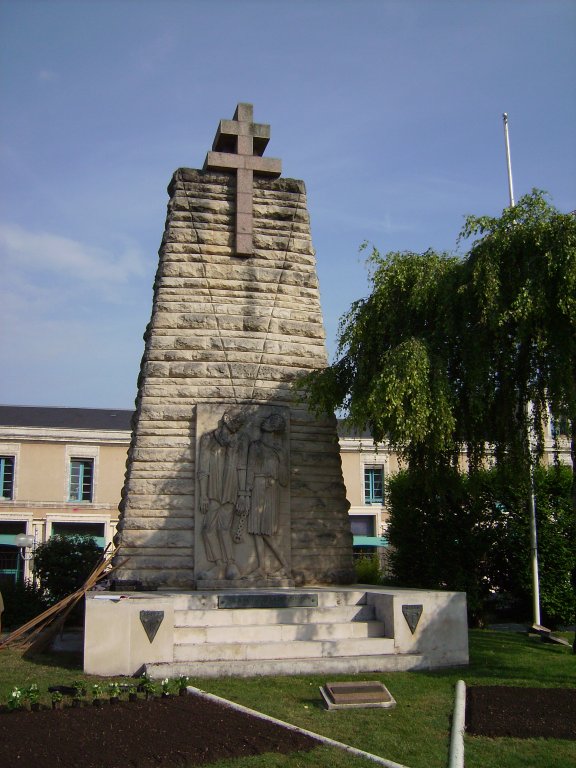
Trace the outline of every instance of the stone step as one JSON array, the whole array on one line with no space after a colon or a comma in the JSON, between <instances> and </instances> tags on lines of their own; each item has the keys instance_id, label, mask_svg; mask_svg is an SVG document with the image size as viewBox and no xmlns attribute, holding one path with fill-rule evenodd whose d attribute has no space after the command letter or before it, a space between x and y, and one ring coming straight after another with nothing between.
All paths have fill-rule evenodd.
<instances>
[{"instance_id":1,"label":"stone step","mask_svg":"<svg viewBox=\"0 0 576 768\"><path fill-rule=\"evenodd\" d=\"M384 654L364 656L360 655L337 657L305 658L238 660L206 661L201 664L187 661L145 664L146 673L154 679L174 678L185 675L191 678L214 678L227 676L244 677L279 675L330 675L343 674L352 676L359 673L376 672L394 672L428 668L424 657L419 654Z\"/></svg>"},{"instance_id":2,"label":"stone step","mask_svg":"<svg viewBox=\"0 0 576 768\"><path fill-rule=\"evenodd\" d=\"M373 621L352 621L346 622L318 623L314 624L265 624L236 626L207 626L197 627L183 626L175 629L175 644L182 644L252 642L282 642L383 637L385 628L383 622Z\"/></svg>"},{"instance_id":3,"label":"stone step","mask_svg":"<svg viewBox=\"0 0 576 768\"><path fill-rule=\"evenodd\" d=\"M175 610L175 627L251 626L256 625L284 624L337 623L370 621L374 619L374 608L370 605L346 605L334 607L313 608L237 609Z\"/></svg>"},{"instance_id":4,"label":"stone step","mask_svg":"<svg viewBox=\"0 0 576 768\"><path fill-rule=\"evenodd\" d=\"M381 638L349 638L338 640L330 640L278 642L239 642L212 644L183 644L174 646L174 660L196 662L241 660L252 661L273 659L338 657L354 656L358 654L369 655L394 654L394 639Z\"/></svg>"},{"instance_id":5,"label":"stone step","mask_svg":"<svg viewBox=\"0 0 576 768\"><path fill-rule=\"evenodd\" d=\"M250 596L256 598L261 594L268 598L271 593L281 596L288 595L293 598L312 596L316 597L318 607L329 607L362 605L367 603L366 590L351 589L335 589L317 589L261 590L254 589L250 590L218 592L211 591L207 592L200 591L191 593L175 594L174 599L175 610L199 610L218 609L219 598L234 595Z\"/></svg>"}]
</instances>

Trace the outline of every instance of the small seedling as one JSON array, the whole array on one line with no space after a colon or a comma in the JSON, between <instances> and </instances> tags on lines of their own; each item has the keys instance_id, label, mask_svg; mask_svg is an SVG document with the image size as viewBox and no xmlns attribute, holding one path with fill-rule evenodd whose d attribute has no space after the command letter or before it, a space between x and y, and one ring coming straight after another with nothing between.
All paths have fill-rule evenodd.
<instances>
[{"instance_id":1,"label":"small seedling","mask_svg":"<svg viewBox=\"0 0 576 768\"><path fill-rule=\"evenodd\" d=\"M14 710L19 709L22 705L22 693L20 689L15 686L8 697L7 705L9 710Z\"/></svg>"},{"instance_id":2,"label":"small seedling","mask_svg":"<svg viewBox=\"0 0 576 768\"><path fill-rule=\"evenodd\" d=\"M108 693L111 699L112 698L119 698L120 694L120 685L116 682L110 682L108 685Z\"/></svg>"},{"instance_id":3,"label":"small seedling","mask_svg":"<svg viewBox=\"0 0 576 768\"><path fill-rule=\"evenodd\" d=\"M82 680L77 680L72 683L72 687L75 689L74 698L75 700L79 701L86 696L87 692L87 688L86 683Z\"/></svg>"},{"instance_id":4,"label":"small seedling","mask_svg":"<svg viewBox=\"0 0 576 768\"><path fill-rule=\"evenodd\" d=\"M39 702L40 692L36 683L32 683L25 691L24 696L31 704L36 704Z\"/></svg>"}]
</instances>

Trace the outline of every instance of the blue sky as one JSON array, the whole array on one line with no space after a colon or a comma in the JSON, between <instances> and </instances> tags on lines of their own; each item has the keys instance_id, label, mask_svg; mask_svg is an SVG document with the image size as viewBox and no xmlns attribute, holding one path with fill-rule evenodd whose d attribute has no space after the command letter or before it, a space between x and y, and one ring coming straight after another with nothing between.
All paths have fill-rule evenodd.
<instances>
[{"instance_id":1,"label":"blue sky","mask_svg":"<svg viewBox=\"0 0 576 768\"><path fill-rule=\"evenodd\" d=\"M283 176L305 179L329 349L333 353L338 319L369 287L359 244L368 239L381 250L453 250L466 213L498 215L508 202L502 112L508 112L516 198L536 187L547 190L562 212L576 209L576 2L571 0L149 0L1 0L0 13L0 403L132 408L145 329L150 316L153 281L166 212L167 184L177 167L201 167L220 119L232 117L237 101L253 102L256 121L271 124L272 137L266 154L283 159Z\"/></svg>"}]
</instances>

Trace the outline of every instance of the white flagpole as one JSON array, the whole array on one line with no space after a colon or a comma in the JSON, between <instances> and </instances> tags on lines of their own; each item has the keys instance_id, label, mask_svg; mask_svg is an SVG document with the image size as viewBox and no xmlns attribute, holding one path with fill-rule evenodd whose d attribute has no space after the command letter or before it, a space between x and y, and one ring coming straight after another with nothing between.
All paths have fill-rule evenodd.
<instances>
[{"instance_id":1,"label":"white flagpole","mask_svg":"<svg viewBox=\"0 0 576 768\"><path fill-rule=\"evenodd\" d=\"M503 113L503 118L505 142L506 153L507 169L508 177L509 195L510 207L515 206L514 196L512 174L509 139L508 128L508 117L507 113Z\"/></svg>"},{"instance_id":2,"label":"white flagpole","mask_svg":"<svg viewBox=\"0 0 576 768\"><path fill-rule=\"evenodd\" d=\"M533 625L539 628L541 624L539 582L536 513L535 485L534 474L534 458L532 450L532 432L530 422L532 416L530 403L527 403L527 434L529 443L530 459L530 488L529 499L530 531L530 551L532 582L533 614ZM503 118L506 156L508 179L510 208L515 205L514 197L508 126L508 114L503 112Z\"/></svg>"}]
</instances>

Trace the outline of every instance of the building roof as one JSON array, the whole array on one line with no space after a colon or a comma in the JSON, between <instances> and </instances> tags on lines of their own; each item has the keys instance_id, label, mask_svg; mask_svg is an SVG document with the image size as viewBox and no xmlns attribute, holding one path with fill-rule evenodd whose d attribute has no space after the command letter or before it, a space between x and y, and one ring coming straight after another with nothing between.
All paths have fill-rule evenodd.
<instances>
[{"instance_id":1,"label":"building roof","mask_svg":"<svg viewBox=\"0 0 576 768\"><path fill-rule=\"evenodd\" d=\"M82 408L52 407L46 406L22 406L0 405L0 425L5 426L35 428L50 428L73 429L130 431L134 410L112 409Z\"/></svg>"},{"instance_id":2,"label":"building roof","mask_svg":"<svg viewBox=\"0 0 576 768\"><path fill-rule=\"evenodd\" d=\"M118 409L79 408L43 406L24 406L0 405L0 426L36 428L84 429L89 430L121 430L130 431L134 410ZM349 427L344 420L339 419L337 425L338 436L344 437L373 439L368 430L357 430Z\"/></svg>"}]
</instances>

